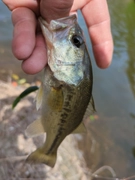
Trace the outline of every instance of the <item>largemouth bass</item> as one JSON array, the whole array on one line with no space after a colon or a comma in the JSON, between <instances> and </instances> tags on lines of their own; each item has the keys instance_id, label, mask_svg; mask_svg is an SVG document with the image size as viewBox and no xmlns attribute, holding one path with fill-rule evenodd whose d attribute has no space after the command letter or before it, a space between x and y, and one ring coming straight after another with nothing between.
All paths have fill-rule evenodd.
<instances>
[{"instance_id":1,"label":"largemouth bass","mask_svg":"<svg viewBox=\"0 0 135 180\"><path fill-rule=\"evenodd\" d=\"M92 98L92 83L93 85L92 69L90 59L85 42L84 38L83 33L77 22L76 14L71 16L55 20L52 20L49 24L40 17L40 23L47 47L48 64L45 68L43 81L37 95L37 109L41 108L41 118L35 121L27 128L26 132L28 136L33 136L37 135L41 133L46 133L46 141L44 145L29 155L28 160L39 163L44 163L52 167L55 165L57 153L57 149L66 136L72 133L80 133L86 131L83 123L82 123L84 115L86 117L89 113L89 102L94 108L94 104Z\"/></svg>"}]
</instances>

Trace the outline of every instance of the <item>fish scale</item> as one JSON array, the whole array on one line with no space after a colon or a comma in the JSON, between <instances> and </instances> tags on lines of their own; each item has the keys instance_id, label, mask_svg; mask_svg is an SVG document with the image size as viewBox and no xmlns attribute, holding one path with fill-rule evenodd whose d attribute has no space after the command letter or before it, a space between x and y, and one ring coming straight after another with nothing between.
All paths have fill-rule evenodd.
<instances>
[{"instance_id":1,"label":"fish scale","mask_svg":"<svg viewBox=\"0 0 135 180\"><path fill-rule=\"evenodd\" d=\"M52 20L49 25L43 18L40 18L40 23L42 31L46 41L47 46L48 58L49 59L48 64L45 68L44 73L43 81L37 95L37 107L41 107L41 118L40 118L27 127L26 133L30 136L35 136L42 133L46 133L46 140L42 147L33 152L29 155L27 160L37 163L43 163L52 167L55 165L57 157L57 151L59 146L66 136L72 133L79 133L86 132L85 126L82 121L84 116L87 117L89 114L89 103L94 108L94 104L92 96L92 84L93 86L92 68L89 55L87 49L82 31L77 22L76 14L71 16L55 20ZM61 46L62 42L64 42L64 46ZM60 62L58 65L58 59Z\"/></svg>"}]
</instances>

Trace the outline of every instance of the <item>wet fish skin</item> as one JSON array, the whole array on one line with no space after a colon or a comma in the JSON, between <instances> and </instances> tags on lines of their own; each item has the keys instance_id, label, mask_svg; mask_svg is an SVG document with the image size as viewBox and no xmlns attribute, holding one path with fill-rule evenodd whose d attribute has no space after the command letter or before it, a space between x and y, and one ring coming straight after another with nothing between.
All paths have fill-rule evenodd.
<instances>
[{"instance_id":1,"label":"wet fish skin","mask_svg":"<svg viewBox=\"0 0 135 180\"><path fill-rule=\"evenodd\" d=\"M84 37L81 29L78 23L77 24L77 19L75 15L73 15L66 18L62 18L57 20L52 20L48 25L41 17L40 20L41 26L46 42L47 46L48 62L49 66L52 71L54 75L59 81L63 81L68 84L72 84L76 85L83 79L84 75L83 73L84 69L88 71L90 70L86 66L88 62L83 60L84 55L86 47ZM76 46L73 41L80 41L80 44L81 43L79 47Z\"/></svg>"},{"instance_id":2,"label":"wet fish skin","mask_svg":"<svg viewBox=\"0 0 135 180\"><path fill-rule=\"evenodd\" d=\"M29 136L33 136L42 133L46 132L46 141L44 145L40 148L30 154L27 160L32 162L43 163L52 167L55 165L57 153L57 149L66 136L72 133L84 132L85 128L82 122L85 113L89 103L92 98L92 83L93 85L92 69L89 55L84 41L82 32L76 20L76 15L65 18L53 21L49 25L41 19L40 19L42 30L46 39L47 46L48 50L48 66L45 67L44 78L42 85L37 96L37 105L42 107L41 119L36 121L28 127L26 131ZM78 47L72 43L72 36L76 36L82 39L82 44ZM62 53L62 51L64 48L67 50ZM63 63L59 64L58 59ZM65 48L61 45L65 45ZM62 48L60 49L60 45Z\"/></svg>"}]
</instances>

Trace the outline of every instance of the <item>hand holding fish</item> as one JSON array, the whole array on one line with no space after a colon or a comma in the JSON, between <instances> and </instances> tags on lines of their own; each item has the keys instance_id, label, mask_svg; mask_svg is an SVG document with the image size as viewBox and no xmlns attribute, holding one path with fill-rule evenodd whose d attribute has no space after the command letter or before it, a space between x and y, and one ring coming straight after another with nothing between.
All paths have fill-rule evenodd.
<instances>
[{"instance_id":1,"label":"hand holding fish","mask_svg":"<svg viewBox=\"0 0 135 180\"><path fill-rule=\"evenodd\" d=\"M19 0L20 1L12 0L13 1L7 0L2 0L8 7L12 12L12 19L14 27L14 33L12 46L13 52L16 58L20 60L23 60L22 64L22 68L25 72L29 74L33 74L37 73L42 70L47 63L46 52L46 47L43 36L40 30L37 30L38 22L37 20L40 15L48 22L53 19L61 18L67 16L72 12L76 12L79 8L81 10L87 25L92 42L93 50L97 65L101 68L106 68L110 65L112 57L113 48L113 44L112 37L110 29L110 19L106 0L79 0L81 1L75 0L67 0L69 1L61 0Z\"/></svg>"},{"instance_id":2,"label":"hand holding fish","mask_svg":"<svg viewBox=\"0 0 135 180\"><path fill-rule=\"evenodd\" d=\"M44 144L29 155L27 159L28 162L39 163L43 163L51 167L54 167L57 157L57 151L60 145L65 138L72 133L81 133L86 132L85 126L83 121L90 116L91 110L95 111L94 101L92 96L93 76L91 62L82 30L77 21L77 18L75 14L69 16L70 13L74 13L80 8L87 24L92 41L94 53L99 66L103 68L107 67L110 61L109 57L105 56L106 49L107 49L112 56L112 46L110 52L107 45L112 41L111 35L103 38L97 35L97 27L104 36L103 26L110 28L109 20L106 22L105 16L109 16L106 6L105 14L100 12L95 11L97 19L88 17L90 9L93 12L91 8L93 1L89 1L85 5L81 0L81 4L76 1L64 1L42 0L40 1L33 1L24 3L27 7L21 7L20 0L17 7L9 6L13 9L12 16L14 27L13 52L18 59L24 59L22 66L25 72L32 74L39 71L44 67L44 74L42 82L37 94L36 101L36 105L37 109L41 108L41 116L27 127L26 134L29 137L33 137L42 134L46 134L46 140ZM100 60L97 54L97 49L100 54ZM107 61L102 61L103 57ZM33 2L33 6L29 4ZM97 9L100 10L101 6ZM30 11L29 7L32 7Z\"/></svg>"}]
</instances>

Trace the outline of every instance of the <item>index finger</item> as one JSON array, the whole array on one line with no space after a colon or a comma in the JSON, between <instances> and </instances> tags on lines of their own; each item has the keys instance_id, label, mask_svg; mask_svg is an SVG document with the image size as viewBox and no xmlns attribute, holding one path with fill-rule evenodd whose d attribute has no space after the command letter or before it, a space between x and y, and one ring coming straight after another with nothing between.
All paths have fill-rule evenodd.
<instances>
[{"instance_id":1,"label":"index finger","mask_svg":"<svg viewBox=\"0 0 135 180\"><path fill-rule=\"evenodd\" d=\"M35 41L36 37L35 36L36 26L37 24L36 19L34 14L30 9L22 7L18 8L16 8L16 9L12 11L12 20L14 27L13 38L12 45L12 49L15 56L16 57L19 59L23 60L28 58L31 54L32 53L35 46Z\"/></svg>"},{"instance_id":2,"label":"index finger","mask_svg":"<svg viewBox=\"0 0 135 180\"><path fill-rule=\"evenodd\" d=\"M18 0L20 1L16 0L11 0L13 1L9 0L2 0L3 2L11 11L19 7L25 7L30 9L36 13L37 15L38 13L38 7L37 9L38 5L38 1L36 0Z\"/></svg>"}]
</instances>

